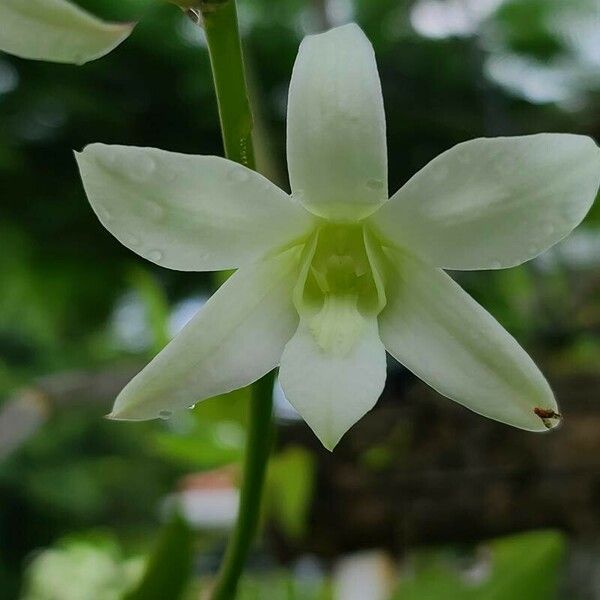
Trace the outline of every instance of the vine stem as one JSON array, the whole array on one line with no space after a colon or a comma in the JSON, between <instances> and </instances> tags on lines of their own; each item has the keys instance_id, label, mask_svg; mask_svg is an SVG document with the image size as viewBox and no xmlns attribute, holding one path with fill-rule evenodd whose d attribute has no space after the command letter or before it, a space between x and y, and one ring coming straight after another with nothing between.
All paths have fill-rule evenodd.
<instances>
[{"instance_id":1,"label":"vine stem","mask_svg":"<svg viewBox=\"0 0 600 600\"><path fill-rule=\"evenodd\" d=\"M200 9L208 47L219 112L220 123L226 157L255 170L255 163L252 136L253 120L248 96L242 51L239 33L236 5L235 0L201 0Z\"/></svg>"},{"instance_id":2,"label":"vine stem","mask_svg":"<svg viewBox=\"0 0 600 600\"><path fill-rule=\"evenodd\" d=\"M219 112L220 123L226 157L255 170L255 162L252 138L252 117L246 82L235 0L200 0L199 7L208 47ZM270 372L254 384L251 392L248 416L248 427L238 517L229 541L211 598L215 600L231 600L235 598L239 580L258 525L265 474L272 443L272 400L274 372Z\"/></svg>"},{"instance_id":3,"label":"vine stem","mask_svg":"<svg viewBox=\"0 0 600 600\"><path fill-rule=\"evenodd\" d=\"M235 597L239 579L243 570L249 550L257 528L265 473L272 442L272 395L274 376L274 370L253 385L250 403L248 433L240 500L240 504L237 522L228 544L211 600L231 600Z\"/></svg>"}]
</instances>

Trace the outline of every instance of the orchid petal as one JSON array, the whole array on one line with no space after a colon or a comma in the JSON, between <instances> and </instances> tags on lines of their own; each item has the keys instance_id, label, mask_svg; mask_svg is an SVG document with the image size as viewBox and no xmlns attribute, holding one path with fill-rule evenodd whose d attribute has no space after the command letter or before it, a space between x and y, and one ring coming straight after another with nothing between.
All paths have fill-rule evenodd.
<instances>
[{"instance_id":1,"label":"orchid petal","mask_svg":"<svg viewBox=\"0 0 600 600\"><path fill-rule=\"evenodd\" d=\"M244 267L229 278L185 328L126 387L117 398L111 418L128 420L140 420L166 416L173 411L187 408L201 400L245 386L255 381L278 365L285 345L293 334L298 322L298 316L292 304L292 291L297 275L299 250L295 248L260 263Z\"/></svg>"},{"instance_id":2,"label":"orchid petal","mask_svg":"<svg viewBox=\"0 0 600 600\"><path fill-rule=\"evenodd\" d=\"M93 144L76 156L89 201L103 225L124 245L151 261L169 268L181 270L205 271L235 268L249 263L308 234L313 218L307 211L264 177L236 163L215 156L192 156L154 149Z\"/></svg>"},{"instance_id":3,"label":"orchid petal","mask_svg":"<svg viewBox=\"0 0 600 600\"><path fill-rule=\"evenodd\" d=\"M67 0L1 0L0 5L0 50L23 58L65 63L82 64L101 57L108 53L129 36L135 25L130 23L113 23L102 21Z\"/></svg>"},{"instance_id":4,"label":"orchid petal","mask_svg":"<svg viewBox=\"0 0 600 600\"><path fill-rule=\"evenodd\" d=\"M387 160L385 118L381 88L372 46L358 26L353 24L337 28L322 34L306 37L300 46L293 72L289 93L287 131L287 151L290 180L293 193L316 215L337 220L357 220L374 211L387 197Z\"/></svg>"},{"instance_id":5,"label":"orchid petal","mask_svg":"<svg viewBox=\"0 0 600 600\"><path fill-rule=\"evenodd\" d=\"M419 172L372 217L372 222L389 241L406 248L439 267L450 269L497 269L518 265L538 255L570 233L582 220L594 201L600 180L600 150L589 137L566 134L540 134L529 136L472 140L458 145L436 158Z\"/></svg>"},{"instance_id":6,"label":"orchid petal","mask_svg":"<svg viewBox=\"0 0 600 600\"><path fill-rule=\"evenodd\" d=\"M419 377L440 393L480 414L525 430L542 431L558 423L557 406L552 392L546 380L528 355L508 332L445 273L413 257L395 250L389 250L386 261L388 270L387 304L380 316L381 337L388 352Z\"/></svg>"},{"instance_id":7,"label":"orchid petal","mask_svg":"<svg viewBox=\"0 0 600 600\"><path fill-rule=\"evenodd\" d=\"M320 347L308 318L302 317L298 329L286 346L282 357L279 378L286 397L304 419L327 449L332 450L346 431L374 406L384 387L386 376L385 349L379 337L376 316L363 318L362 330L349 350L338 352Z\"/></svg>"}]
</instances>

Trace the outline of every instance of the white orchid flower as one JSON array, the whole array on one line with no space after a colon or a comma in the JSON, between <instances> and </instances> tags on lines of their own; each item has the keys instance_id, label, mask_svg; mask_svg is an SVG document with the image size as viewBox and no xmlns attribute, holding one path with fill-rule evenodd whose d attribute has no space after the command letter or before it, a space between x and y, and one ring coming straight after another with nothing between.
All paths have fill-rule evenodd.
<instances>
[{"instance_id":1,"label":"white orchid flower","mask_svg":"<svg viewBox=\"0 0 600 600\"><path fill-rule=\"evenodd\" d=\"M135 25L131 23L111 23L99 19L67 0L0 0L0 50L23 58L63 63L82 64L105 55L127 38Z\"/></svg>"},{"instance_id":2,"label":"white orchid flower","mask_svg":"<svg viewBox=\"0 0 600 600\"><path fill-rule=\"evenodd\" d=\"M280 364L280 382L287 397L327 448L333 449L343 434L376 403L386 380L386 351L436 390L480 414L526 430L541 431L558 423L559 414L553 393L535 364L508 332L441 269L496 269L524 263L553 245L580 223L592 204L599 184L600 150L590 138L575 135L547 134L508 138L478 139L463 143L437 157L388 200L385 117L379 79L372 46L357 25L349 25L304 39L299 50L289 91L287 151L292 192L291 197L257 173L220 157L183 155L154 149L93 144L76 156L90 204L106 228L131 250L164 267L188 271L238 269L180 334L120 393L111 416L120 419L150 419L188 407L200 400L250 384Z\"/></svg>"}]
</instances>

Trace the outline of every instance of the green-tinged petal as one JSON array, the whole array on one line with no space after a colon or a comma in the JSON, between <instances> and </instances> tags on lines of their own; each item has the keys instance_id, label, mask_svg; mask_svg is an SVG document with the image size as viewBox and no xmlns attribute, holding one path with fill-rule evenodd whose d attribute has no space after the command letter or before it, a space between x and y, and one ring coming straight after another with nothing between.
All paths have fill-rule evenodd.
<instances>
[{"instance_id":1,"label":"green-tinged petal","mask_svg":"<svg viewBox=\"0 0 600 600\"><path fill-rule=\"evenodd\" d=\"M250 384L278 365L285 345L293 334L298 322L298 316L292 304L292 290L297 277L299 249L292 249L258 264L245 266L230 277L177 337L140 373L126 386L117 399L111 417L118 419L139 420L168 416L172 411L184 409L203 399L230 391Z\"/></svg>"},{"instance_id":2,"label":"green-tinged petal","mask_svg":"<svg viewBox=\"0 0 600 600\"><path fill-rule=\"evenodd\" d=\"M65 63L83 64L107 54L129 36L134 26L130 23L113 23L102 21L67 0L0 0L0 50L23 58Z\"/></svg>"},{"instance_id":3,"label":"green-tinged petal","mask_svg":"<svg viewBox=\"0 0 600 600\"><path fill-rule=\"evenodd\" d=\"M419 172L371 218L379 231L393 243L407 248L436 265L447 269L494 269L515 266L540 254L572 231L582 220L594 201L600 180L600 150L589 137L566 134L540 134L520 137L478 139L459 144L435 159Z\"/></svg>"},{"instance_id":4,"label":"green-tinged petal","mask_svg":"<svg viewBox=\"0 0 600 600\"><path fill-rule=\"evenodd\" d=\"M381 337L388 352L437 391L478 413L525 430L542 431L557 424L559 418L553 416L558 410L552 391L541 373L528 355L499 323L442 271L405 254L392 250L387 253L387 304L380 316Z\"/></svg>"},{"instance_id":5,"label":"green-tinged petal","mask_svg":"<svg viewBox=\"0 0 600 600\"><path fill-rule=\"evenodd\" d=\"M379 78L372 45L357 25L346 25L318 35L306 37L301 44L295 64L289 91L287 131L287 151L290 180L293 193L315 214L337 220L356 220L369 214L387 199L387 169L385 115Z\"/></svg>"},{"instance_id":6,"label":"green-tinged petal","mask_svg":"<svg viewBox=\"0 0 600 600\"><path fill-rule=\"evenodd\" d=\"M327 349L319 345L309 318L303 317L294 336L287 344L282 357L279 378L286 397L306 421L326 448L332 450L346 431L374 406L384 387L386 376L385 349L379 337L376 316L361 318L361 323L355 323L361 330L348 350L343 341L332 348L326 345Z\"/></svg>"},{"instance_id":7,"label":"green-tinged petal","mask_svg":"<svg viewBox=\"0 0 600 600\"><path fill-rule=\"evenodd\" d=\"M151 261L171 269L202 271L229 269L253 262L273 250L285 246L309 233L313 218L307 211L264 177L240 165L219 157L186 155L154 149L93 144L77 156L83 183L92 207L103 224L122 244Z\"/></svg>"}]
</instances>

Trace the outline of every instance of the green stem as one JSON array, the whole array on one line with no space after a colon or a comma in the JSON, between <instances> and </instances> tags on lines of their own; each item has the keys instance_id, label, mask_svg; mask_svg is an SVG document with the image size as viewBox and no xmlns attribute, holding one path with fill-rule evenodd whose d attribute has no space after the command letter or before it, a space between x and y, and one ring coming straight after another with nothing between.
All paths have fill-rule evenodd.
<instances>
[{"instance_id":1,"label":"green stem","mask_svg":"<svg viewBox=\"0 0 600 600\"><path fill-rule=\"evenodd\" d=\"M272 396L274 377L274 371L258 381L253 387L250 405L248 433L238 519L227 548L211 600L232 600L236 595L237 586L254 536L257 528L265 473L272 442Z\"/></svg>"},{"instance_id":2,"label":"green stem","mask_svg":"<svg viewBox=\"0 0 600 600\"><path fill-rule=\"evenodd\" d=\"M218 105L221 128L226 157L253 169L255 168L252 134L253 121L248 96L241 45L240 41L235 0L201 0L200 6L209 52Z\"/></svg>"},{"instance_id":3,"label":"green stem","mask_svg":"<svg viewBox=\"0 0 600 600\"><path fill-rule=\"evenodd\" d=\"M252 136L252 116L248 97L238 25L235 0L201 0L199 4L207 41L216 93L223 140L226 157L253 169L255 164ZM254 384L251 392L248 420L248 433L237 523L229 541L212 596L212 600L231 600L235 597L239 579L258 525L262 492L267 464L272 442L272 399L274 371Z\"/></svg>"}]
</instances>

